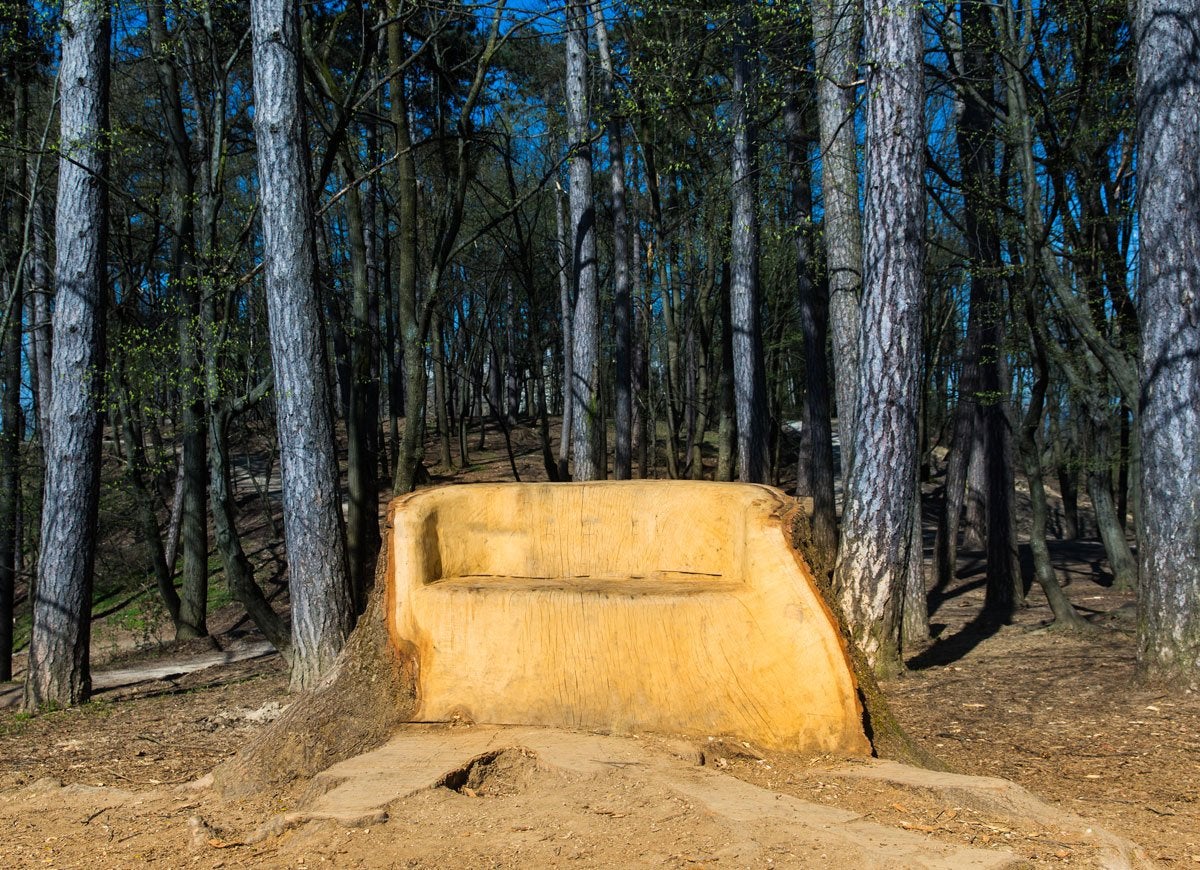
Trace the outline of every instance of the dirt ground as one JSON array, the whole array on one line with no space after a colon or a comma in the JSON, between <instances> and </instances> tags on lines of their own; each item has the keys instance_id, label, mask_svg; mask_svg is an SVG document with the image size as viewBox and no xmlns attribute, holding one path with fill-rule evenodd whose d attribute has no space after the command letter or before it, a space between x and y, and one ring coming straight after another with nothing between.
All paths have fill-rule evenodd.
<instances>
[{"instance_id":1,"label":"dirt ground","mask_svg":"<svg viewBox=\"0 0 1200 870\"><path fill-rule=\"evenodd\" d=\"M224 803L209 790L191 786L290 704L283 663L272 653L188 671L187 662L214 651L210 643L129 652L108 639L96 672L157 664L156 678L106 687L87 706L32 717L0 708L0 867L121 867L147 863L162 867L311 866L430 867L767 867L852 866L817 839L788 836L786 825L749 837L755 818L740 821L635 766L618 763L589 775L556 766L533 750L514 746L497 755L485 775L476 771L389 802L385 813L350 824L329 820L282 825L279 821L313 800L301 790ZM1010 780L1047 802L988 803L979 793L862 777L861 764L828 757L790 757L727 740L692 746L645 734L628 739L646 757L703 767L709 786L734 778L772 794L847 811L860 821L950 848L1014 859L994 866L1111 866L1115 860L1088 826L1140 844L1149 860L1164 867L1200 867L1200 697L1139 685L1135 680L1132 593L1112 589L1099 542L1056 543L1052 551L1071 599L1095 628L1086 634L1067 634L1048 627L1051 612L1036 588L1014 625L989 633L973 623L982 602L983 564L978 554L962 553L959 575L949 589L931 595L934 641L909 657L910 672L882 687L905 728L957 772ZM231 606L213 618L219 647L243 648L254 636ZM480 465L458 479L508 479L505 456L480 454ZM519 463L534 480L541 459L518 437ZM931 863L897 857L893 866L967 866L950 859ZM0 707L17 693L0 686Z\"/></svg>"}]
</instances>

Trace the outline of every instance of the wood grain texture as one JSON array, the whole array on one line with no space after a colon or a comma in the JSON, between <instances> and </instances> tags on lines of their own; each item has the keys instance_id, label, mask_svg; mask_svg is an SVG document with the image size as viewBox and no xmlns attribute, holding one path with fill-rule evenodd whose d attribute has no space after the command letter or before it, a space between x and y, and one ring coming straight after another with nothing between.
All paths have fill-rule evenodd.
<instances>
[{"instance_id":1,"label":"wood grain texture","mask_svg":"<svg viewBox=\"0 0 1200 870\"><path fill-rule=\"evenodd\" d=\"M458 716L477 722L561 726L620 731L642 730L697 735L733 734L768 747L867 754L855 684L842 638L804 563L788 544L790 499L765 486L677 481L560 484L491 484L428 490L397 499L391 507L394 536L386 605L391 637L398 648L416 648L418 661L418 721L446 720Z\"/></svg>"}]
</instances>

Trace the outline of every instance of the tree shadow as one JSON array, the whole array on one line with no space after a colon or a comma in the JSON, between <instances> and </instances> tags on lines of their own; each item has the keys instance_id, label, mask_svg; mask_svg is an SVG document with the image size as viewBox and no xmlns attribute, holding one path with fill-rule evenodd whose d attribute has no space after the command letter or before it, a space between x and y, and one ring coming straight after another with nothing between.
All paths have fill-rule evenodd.
<instances>
[{"instance_id":1,"label":"tree shadow","mask_svg":"<svg viewBox=\"0 0 1200 870\"><path fill-rule=\"evenodd\" d=\"M965 625L960 631L945 638L940 637L930 646L905 661L909 670L922 670L937 667L943 667L961 659L983 642L998 632L1002 625L999 621L981 614Z\"/></svg>"}]
</instances>

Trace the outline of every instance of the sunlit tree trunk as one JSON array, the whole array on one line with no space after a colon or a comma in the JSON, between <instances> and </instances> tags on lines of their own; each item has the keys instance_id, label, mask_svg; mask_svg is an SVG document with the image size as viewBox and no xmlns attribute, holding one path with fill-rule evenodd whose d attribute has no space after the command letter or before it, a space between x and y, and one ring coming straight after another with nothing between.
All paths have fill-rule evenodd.
<instances>
[{"instance_id":1,"label":"sunlit tree trunk","mask_svg":"<svg viewBox=\"0 0 1200 870\"><path fill-rule=\"evenodd\" d=\"M731 110L733 130L730 311L731 315L734 387L736 412L738 478L744 482L766 482L770 470L767 397L758 278L758 235L755 175L755 131L751 116L752 66L749 47L753 38L753 13L748 3L743 3L735 28Z\"/></svg>"},{"instance_id":2,"label":"sunlit tree trunk","mask_svg":"<svg viewBox=\"0 0 1200 870\"><path fill-rule=\"evenodd\" d=\"M920 6L913 0L898 4L884 0L866 2L867 136L864 261L864 285L857 408L841 545L834 580L853 638L873 668L884 674L899 668L898 621L913 539L914 488L917 478L917 437L922 329L924 218L924 133L923 44Z\"/></svg>"},{"instance_id":3,"label":"sunlit tree trunk","mask_svg":"<svg viewBox=\"0 0 1200 870\"><path fill-rule=\"evenodd\" d=\"M862 225L859 213L859 190L855 125L856 87L859 43L862 27L860 0L818 0L812 5L817 67L817 92L822 162L823 218L822 233L825 245L829 290L829 314L843 475L849 467L853 449L859 357L859 309L862 280Z\"/></svg>"},{"instance_id":4,"label":"sunlit tree trunk","mask_svg":"<svg viewBox=\"0 0 1200 870\"><path fill-rule=\"evenodd\" d=\"M606 461L601 451L603 418L600 389L600 320L596 250L596 214L592 192L592 156L588 94L587 27L588 15L586 0L567 0L566 87L569 143L571 278L576 293L573 323L572 424L573 478L581 481L601 479L606 476Z\"/></svg>"},{"instance_id":5,"label":"sunlit tree trunk","mask_svg":"<svg viewBox=\"0 0 1200 870\"><path fill-rule=\"evenodd\" d=\"M45 482L37 585L24 701L27 709L80 703L90 695L89 645L100 465L107 287L107 193L106 189L110 22L107 4L87 0L66 0L62 12L60 83L61 150L56 225L55 299L51 382L56 384L47 417Z\"/></svg>"},{"instance_id":6,"label":"sunlit tree trunk","mask_svg":"<svg viewBox=\"0 0 1200 870\"><path fill-rule=\"evenodd\" d=\"M302 110L299 16L297 0L251 0L255 110L254 117L262 219L264 266L281 464L285 536L289 562L293 636L292 687L298 689L311 687L332 664L352 628L354 611L348 574L329 398L326 383L326 351L315 283L314 237L308 161Z\"/></svg>"}]
</instances>

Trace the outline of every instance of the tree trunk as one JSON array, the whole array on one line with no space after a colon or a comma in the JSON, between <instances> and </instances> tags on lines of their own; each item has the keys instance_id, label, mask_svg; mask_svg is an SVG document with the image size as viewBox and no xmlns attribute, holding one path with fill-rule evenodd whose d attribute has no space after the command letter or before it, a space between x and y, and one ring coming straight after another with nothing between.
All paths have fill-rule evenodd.
<instances>
[{"instance_id":1,"label":"tree trunk","mask_svg":"<svg viewBox=\"0 0 1200 870\"><path fill-rule=\"evenodd\" d=\"M829 312L843 476L847 474L853 455L859 356L860 296L862 285L862 225L859 213L858 167L855 128L856 87L852 84L858 77L858 52L862 26L861 5L857 0L818 0L813 7L813 23L817 70L817 91L824 214L823 227L829 290Z\"/></svg>"},{"instance_id":2,"label":"tree trunk","mask_svg":"<svg viewBox=\"0 0 1200 870\"><path fill-rule=\"evenodd\" d=\"M31 169L27 176L30 190L37 184L38 195L30 205L32 212L30 219L31 243L27 292L32 296L32 321L29 326L31 362L31 374L36 387L33 397L37 416L37 429L44 449L49 428L48 414L51 402L52 386L51 359L52 354L51 325L52 318L50 301L53 290L53 283L49 265L50 245L47 211L47 196Z\"/></svg>"},{"instance_id":3,"label":"tree trunk","mask_svg":"<svg viewBox=\"0 0 1200 870\"><path fill-rule=\"evenodd\" d=\"M23 433L21 399L22 316L25 305L25 275L18 271L21 255L10 248L4 270L11 283L11 289L0 282L0 297L8 306L7 329L0 329L0 683L12 679L12 665L15 589L22 555L20 449ZM25 190L28 196L34 195L36 180L27 169L28 158L20 157L11 162L5 181L15 196L7 214L10 245L24 236L26 207L22 207L21 192ZM15 124L11 137L18 147L24 147L27 121L27 86L19 83L12 94ZM31 375L36 375L36 367L31 364ZM11 67L3 72L10 75Z\"/></svg>"},{"instance_id":4,"label":"tree trunk","mask_svg":"<svg viewBox=\"0 0 1200 870\"><path fill-rule=\"evenodd\" d=\"M1086 477L1087 490L1092 503L1098 533L1104 545L1114 579L1114 586L1119 589L1132 589L1136 587L1138 576L1137 562L1133 555L1125 533L1119 522L1112 490L1113 482L1110 448L1111 420L1099 417L1109 410L1103 407L1091 411L1093 417L1090 428L1091 454Z\"/></svg>"},{"instance_id":5,"label":"tree trunk","mask_svg":"<svg viewBox=\"0 0 1200 870\"><path fill-rule=\"evenodd\" d=\"M1071 541L1076 540L1080 535L1078 504L1078 469L1075 464L1074 451L1068 448L1061 451L1056 447L1056 453L1059 457L1056 468L1063 505L1063 539Z\"/></svg>"},{"instance_id":6,"label":"tree trunk","mask_svg":"<svg viewBox=\"0 0 1200 870\"><path fill-rule=\"evenodd\" d=\"M416 164L408 117L408 99L403 74L391 80L391 117L396 137L396 195L398 202L397 274L396 287L398 316L405 380L405 428L398 451L393 478L393 493L397 495L413 491L422 470L427 385L423 339L418 309L417 250L418 230L417 223L418 201ZM403 41L402 23L396 19L388 25L388 59L391 69L401 69L405 59ZM400 0L392 0L392 16L399 13Z\"/></svg>"},{"instance_id":7,"label":"tree trunk","mask_svg":"<svg viewBox=\"0 0 1200 870\"><path fill-rule=\"evenodd\" d=\"M1026 286L1025 315L1030 334L1034 381L1030 389L1029 405L1019 430L1018 449L1030 487L1031 509L1030 543L1035 579L1046 595L1057 624L1069 628L1082 628L1085 624L1064 593L1052 565L1046 537L1048 510L1043 478L1041 451L1037 435L1041 425L1044 412L1044 402L1049 382L1049 365L1045 349L1034 326L1034 318L1039 316L1033 303L1031 286ZM1033 263L1026 263L1027 268L1033 268Z\"/></svg>"},{"instance_id":8,"label":"tree trunk","mask_svg":"<svg viewBox=\"0 0 1200 870\"><path fill-rule=\"evenodd\" d=\"M649 456L648 405L651 307L649 284L643 280L642 257L642 238L639 219L633 220L632 260L632 292L639 297L633 313L633 337L631 389L633 398L633 452L636 456L639 478L646 479L649 473ZM636 190L637 181L635 176L634 185Z\"/></svg>"},{"instance_id":9,"label":"tree trunk","mask_svg":"<svg viewBox=\"0 0 1200 870\"><path fill-rule=\"evenodd\" d=\"M254 118L263 230L263 252L272 363L274 371L286 543L289 561L293 632L292 685L296 690L311 687L331 667L352 628L354 613L340 509L339 481L326 379L326 351L315 283L314 235L308 161L302 113L300 15L297 0L251 0L255 98Z\"/></svg>"},{"instance_id":10,"label":"tree trunk","mask_svg":"<svg viewBox=\"0 0 1200 870\"><path fill-rule=\"evenodd\" d=\"M828 336L828 303L818 282L813 281L811 233L812 223L812 195L808 154L809 141L802 130L799 110L793 99L786 105L784 118L788 137L787 145L792 187L791 200L791 223L796 226L794 242L797 260L797 297L804 343L805 389L802 436L807 446L808 463L797 470L798 489L813 499L813 543L832 563L836 561L837 543L837 521L835 500L832 434L828 392L829 377L826 347Z\"/></svg>"},{"instance_id":11,"label":"tree trunk","mask_svg":"<svg viewBox=\"0 0 1200 870\"><path fill-rule=\"evenodd\" d=\"M1000 277L1003 268L997 212L999 192L996 175L996 138L993 119L996 84L995 37L990 8L974 1L960 4L962 43L962 108L957 125L957 144L962 170L963 222L971 273L971 316L978 319L978 342L970 343L964 352L974 358L980 392L969 400L977 407L974 446L968 468L967 530L971 544L984 543L987 549L987 579L984 613L1000 623L1009 623L1023 596L1013 529L1013 484L1011 440L1008 429L1008 392L1004 320L1006 309ZM984 532L979 542L972 540L972 533Z\"/></svg>"},{"instance_id":12,"label":"tree trunk","mask_svg":"<svg viewBox=\"0 0 1200 870\"><path fill-rule=\"evenodd\" d=\"M968 432L969 451L967 455L964 498L962 516L962 534L964 546L969 550L981 551L987 548L987 512L989 479L988 475L987 438L984 410L973 398L967 406L970 417Z\"/></svg>"},{"instance_id":13,"label":"tree trunk","mask_svg":"<svg viewBox=\"0 0 1200 870\"><path fill-rule=\"evenodd\" d=\"M120 410L121 423L126 444L126 475L134 493L137 514L144 545L149 548L151 566L161 598L176 631L176 638L181 637L180 598L174 586L173 567L167 555L158 521L154 491L147 479L148 467L142 434L135 420L123 374L121 362L116 362L117 378L116 388Z\"/></svg>"},{"instance_id":14,"label":"tree trunk","mask_svg":"<svg viewBox=\"0 0 1200 870\"><path fill-rule=\"evenodd\" d=\"M567 63L566 82L569 138L570 274L575 303L572 321L572 442L573 480L592 480L604 477L604 457L599 454L599 427L603 425L599 391L599 309L595 236L595 211L592 194L592 161L587 77L587 4L581 0L569 0L567 7L568 24L566 41Z\"/></svg>"},{"instance_id":15,"label":"tree trunk","mask_svg":"<svg viewBox=\"0 0 1200 870\"><path fill-rule=\"evenodd\" d=\"M380 548L377 417L378 405L378 381L372 377L372 362L375 357L374 327L371 316L371 281L369 271L366 227L363 210L364 204L357 188L351 185L346 194L347 233L350 258L351 307L349 343L350 367L348 413L346 417L347 437L347 483L348 507L346 536L351 586L356 613L362 613L375 575L375 562ZM342 175L349 181L354 175L348 145L344 145L340 161Z\"/></svg>"},{"instance_id":16,"label":"tree trunk","mask_svg":"<svg viewBox=\"0 0 1200 870\"><path fill-rule=\"evenodd\" d=\"M571 288L569 244L566 237L563 215L562 190L556 185L554 202L557 237L556 251L559 270L558 276L562 342L562 409L558 455L558 474L561 481L570 481L569 461L571 453L571 433L573 425L572 400L574 389L573 359L574 351L573 312Z\"/></svg>"},{"instance_id":17,"label":"tree trunk","mask_svg":"<svg viewBox=\"0 0 1200 870\"><path fill-rule=\"evenodd\" d=\"M1142 575L1138 628L1139 666L1144 675L1195 687L1200 681L1200 450L1200 245L1200 215L1196 208L1196 166L1200 148L1200 72L1194 58L1196 33L1200 31L1200 5L1156 0L1142 0L1136 14L1139 178L1139 317L1141 337L1140 452L1142 484L1139 541Z\"/></svg>"},{"instance_id":18,"label":"tree trunk","mask_svg":"<svg viewBox=\"0 0 1200 870\"><path fill-rule=\"evenodd\" d=\"M448 470L453 469L453 461L451 453L450 424L448 412L445 343L445 337L440 306L435 308L432 321L432 362L434 377L434 389L436 420L438 431L439 463Z\"/></svg>"},{"instance_id":19,"label":"tree trunk","mask_svg":"<svg viewBox=\"0 0 1200 870\"><path fill-rule=\"evenodd\" d=\"M924 556L921 491L918 482L914 487L914 499L911 522L911 537L902 609L900 636L901 652L908 653L917 650L927 644L930 638L929 613L924 564Z\"/></svg>"},{"instance_id":20,"label":"tree trunk","mask_svg":"<svg viewBox=\"0 0 1200 870\"><path fill-rule=\"evenodd\" d=\"M923 47L920 6L908 2L898 7L887 0L868 0L866 7L866 52L870 62L868 78L866 188L864 225L870 229L864 244L864 291L857 407L841 547L834 580L852 636L873 669L883 674L899 668L898 620L913 540L914 485L917 478L917 431L922 330L924 209L924 126Z\"/></svg>"},{"instance_id":21,"label":"tree trunk","mask_svg":"<svg viewBox=\"0 0 1200 870\"><path fill-rule=\"evenodd\" d=\"M733 341L730 308L730 271L727 262L723 265L720 285L721 303L721 360L719 382L719 397L720 407L718 429L718 456L715 477L717 481L732 481L735 473L737 432L735 409L733 361Z\"/></svg>"},{"instance_id":22,"label":"tree trunk","mask_svg":"<svg viewBox=\"0 0 1200 870\"><path fill-rule=\"evenodd\" d=\"M576 297L573 324L572 433L573 479L579 481L602 479L606 476L606 460L601 452L603 417L601 408L599 335L600 326L595 229L596 216L592 192L592 156L588 99L587 20L588 0L567 0L566 85L569 143L571 278Z\"/></svg>"},{"instance_id":23,"label":"tree trunk","mask_svg":"<svg viewBox=\"0 0 1200 870\"><path fill-rule=\"evenodd\" d=\"M767 392L761 321L760 289L758 285L758 234L755 187L755 134L751 108L753 84L749 47L753 42L753 13L748 4L743 4L735 26L731 109L733 132L732 161L732 217L730 305L733 345L733 370L736 413L739 481L765 483L770 471L768 432Z\"/></svg>"},{"instance_id":24,"label":"tree trunk","mask_svg":"<svg viewBox=\"0 0 1200 870\"><path fill-rule=\"evenodd\" d=\"M62 12L60 83L61 150L56 227L56 291L51 382L64 387L54 390L47 423L46 470L37 583L24 703L27 709L78 704L90 696L89 643L98 502L105 358L105 309L107 298L107 188L106 184L108 119L110 20L107 5L81 0L66 0Z\"/></svg>"},{"instance_id":25,"label":"tree trunk","mask_svg":"<svg viewBox=\"0 0 1200 870\"><path fill-rule=\"evenodd\" d=\"M230 466L228 458L227 429L231 413L223 408L214 407L209 418L209 464L212 498L211 502L218 551L222 559L228 589L232 597L241 604L257 627L286 660L292 656L291 631L287 621L276 613L255 580L253 567L246 556L236 528L234 507L230 484Z\"/></svg>"},{"instance_id":26,"label":"tree trunk","mask_svg":"<svg viewBox=\"0 0 1200 870\"><path fill-rule=\"evenodd\" d=\"M611 184L611 204L613 219L614 327L615 356L614 411L615 435L614 458L614 478L624 480L632 478L632 433L633 421L632 362L632 307L629 239L624 170L625 157L623 138L624 117L619 113L614 90L615 74L609 50L603 7L599 0L591 0L599 57L604 74L602 91L606 112Z\"/></svg>"},{"instance_id":27,"label":"tree trunk","mask_svg":"<svg viewBox=\"0 0 1200 870\"><path fill-rule=\"evenodd\" d=\"M179 640L207 636L208 559L207 476L205 402L200 386L203 379L198 329L200 298L195 272L195 240L193 210L196 189L191 147L183 113L181 89L161 0L146 0L146 15L152 51L158 71L160 98L170 143L172 249L170 287L179 300L178 342L181 378L181 456L183 484L181 535L183 563L182 588L175 634Z\"/></svg>"},{"instance_id":28,"label":"tree trunk","mask_svg":"<svg viewBox=\"0 0 1200 870\"><path fill-rule=\"evenodd\" d=\"M7 333L0 344L0 458L0 682L12 680L12 664L15 586L18 556L21 544L17 534L20 505L20 469L21 413L20 400L21 378L21 327L19 283L15 283L12 292L13 313L9 320Z\"/></svg>"}]
</instances>

